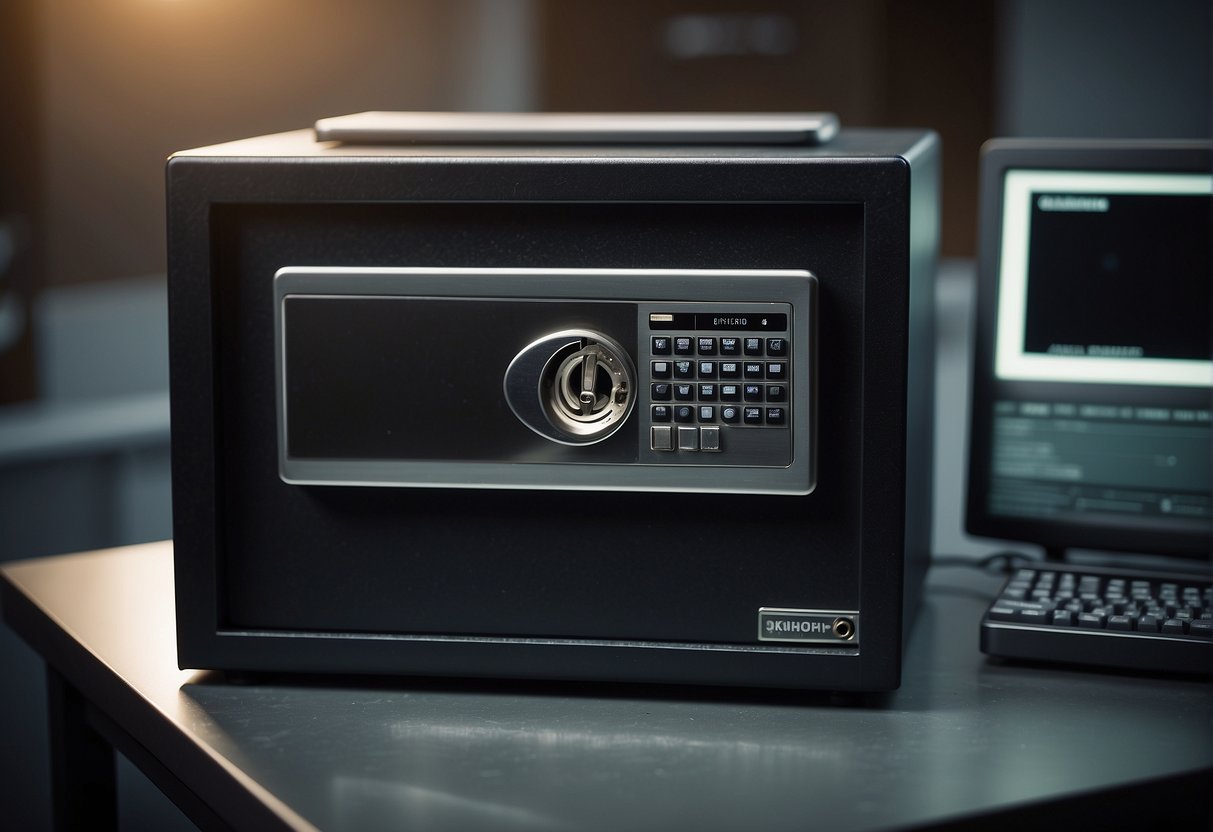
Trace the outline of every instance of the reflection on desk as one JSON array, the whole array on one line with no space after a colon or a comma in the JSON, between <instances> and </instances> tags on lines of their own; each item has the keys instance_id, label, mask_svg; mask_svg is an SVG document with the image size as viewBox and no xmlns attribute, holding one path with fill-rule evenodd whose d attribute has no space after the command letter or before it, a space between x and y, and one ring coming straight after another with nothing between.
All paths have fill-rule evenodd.
<instances>
[{"instance_id":1,"label":"reflection on desk","mask_svg":"<svg viewBox=\"0 0 1213 832\"><path fill-rule=\"evenodd\" d=\"M3 616L91 704L114 744L134 743L166 770L213 815L232 826L343 829L725 829L811 825L829 829L879 829L925 824L1081 818L1086 825L1123 822L1126 807L1153 794L1150 811L1206 823L1213 744L1207 729L1213 711L1207 683L993 664L977 651L977 624L1000 579L969 569L935 569L910 644L903 688L878 698L726 690L408 679L244 677L176 670L170 542L11 564L3 570Z\"/></svg>"}]
</instances>

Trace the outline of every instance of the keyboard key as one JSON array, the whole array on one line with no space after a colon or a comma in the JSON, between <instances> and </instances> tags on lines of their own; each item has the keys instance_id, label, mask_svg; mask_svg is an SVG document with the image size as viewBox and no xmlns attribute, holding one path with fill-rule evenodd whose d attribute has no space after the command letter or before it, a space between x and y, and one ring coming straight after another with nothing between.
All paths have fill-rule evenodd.
<instances>
[{"instance_id":1,"label":"keyboard key","mask_svg":"<svg viewBox=\"0 0 1213 832\"><path fill-rule=\"evenodd\" d=\"M1137 620L1137 630L1140 632L1157 633L1159 629L1159 620L1155 615L1147 614L1143 614Z\"/></svg>"},{"instance_id":2,"label":"keyboard key","mask_svg":"<svg viewBox=\"0 0 1213 832\"><path fill-rule=\"evenodd\" d=\"M1071 612L1064 610L1055 610L1052 614L1052 624L1055 626L1063 626L1068 627L1072 625L1073 621Z\"/></svg>"},{"instance_id":3,"label":"keyboard key","mask_svg":"<svg viewBox=\"0 0 1213 832\"><path fill-rule=\"evenodd\" d=\"M716 379L717 365L715 361L700 361L698 364L698 371L700 379Z\"/></svg>"},{"instance_id":4,"label":"keyboard key","mask_svg":"<svg viewBox=\"0 0 1213 832\"><path fill-rule=\"evenodd\" d=\"M1189 627L1189 635L1202 637L1207 639L1213 637L1213 620L1206 618L1202 618L1190 622Z\"/></svg>"},{"instance_id":5,"label":"keyboard key","mask_svg":"<svg viewBox=\"0 0 1213 832\"><path fill-rule=\"evenodd\" d=\"M1161 631L1163 634L1176 635L1182 635L1186 633L1186 622L1176 618L1170 618L1163 623Z\"/></svg>"},{"instance_id":6,"label":"keyboard key","mask_svg":"<svg viewBox=\"0 0 1213 832\"><path fill-rule=\"evenodd\" d=\"M1106 622L1106 616L1099 613L1084 612L1077 615L1077 622L1079 627L1090 629L1104 629Z\"/></svg>"},{"instance_id":7,"label":"keyboard key","mask_svg":"<svg viewBox=\"0 0 1213 832\"><path fill-rule=\"evenodd\" d=\"M1132 620L1129 616L1123 615L1113 615L1107 619L1107 629L1117 631L1132 631Z\"/></svg>"}]
</instances>

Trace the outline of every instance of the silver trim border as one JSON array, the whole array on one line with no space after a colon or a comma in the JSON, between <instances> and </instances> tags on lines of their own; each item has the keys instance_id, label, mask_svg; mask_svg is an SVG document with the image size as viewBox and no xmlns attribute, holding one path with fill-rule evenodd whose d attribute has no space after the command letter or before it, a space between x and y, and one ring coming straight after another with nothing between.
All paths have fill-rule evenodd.
<instances>
[{"instance_id":1,"label":"silver trim border","mask_svg":"<svg viewBox=\"0 0 1213 832\"><path fill-rule=\"evenodd\" d=\"M555 269L416 267L322 267L292 266L279 269L273 278L276 402L279 479L290 485L349 486L753 494L804 496L814 491L816 448L816 277L806 270ZM719 303L782 302L793 306L790 337L799 354L796 370L808 379L792 385L792 463L783 468L718 465L677 466L642 462L619 464L542 463L291 458L287 452L285 321L282 313L283 301L292 294L337 297L383 296L396 298L550 300Z\"/></svg>"}]
</instances>

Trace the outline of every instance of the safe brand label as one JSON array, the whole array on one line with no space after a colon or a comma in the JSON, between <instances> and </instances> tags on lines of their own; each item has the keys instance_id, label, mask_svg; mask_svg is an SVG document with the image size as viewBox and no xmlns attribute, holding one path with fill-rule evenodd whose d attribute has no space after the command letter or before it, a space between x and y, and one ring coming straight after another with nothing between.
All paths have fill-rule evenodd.
<instances>
[{"instance_id":1,"label":"safe brand label","mask_svg":"<svg viewBox=\"0 0 1213 832\"><path fill-rule=\"evenodd\" d=\"M771 641L805 643L858 645L858 613L854 611L839 611L772 608L760 608L758 616L758 640Z\"/></svg>"}]
</instances>

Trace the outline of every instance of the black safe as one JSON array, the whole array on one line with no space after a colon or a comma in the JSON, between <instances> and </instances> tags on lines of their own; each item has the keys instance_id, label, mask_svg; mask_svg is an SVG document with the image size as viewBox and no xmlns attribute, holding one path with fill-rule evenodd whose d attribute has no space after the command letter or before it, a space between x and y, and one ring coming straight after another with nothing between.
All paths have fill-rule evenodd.
<instances>
[{"instance_id":1,"label":"black safe","mask_svg":"<svg viewBox=\"0 0 1213 832\"><path fill-rule=\"evenodd\" d=\"M629 681L854 690L889 690L899 684L903 643L928 560L932 455L933 283L937 243L939 150L933 133L845 129L825 145L558 143L341 144L298 131L175 154L167 167L175 564L180 665L193 668Z\"/></svg>"}]
</instances>

